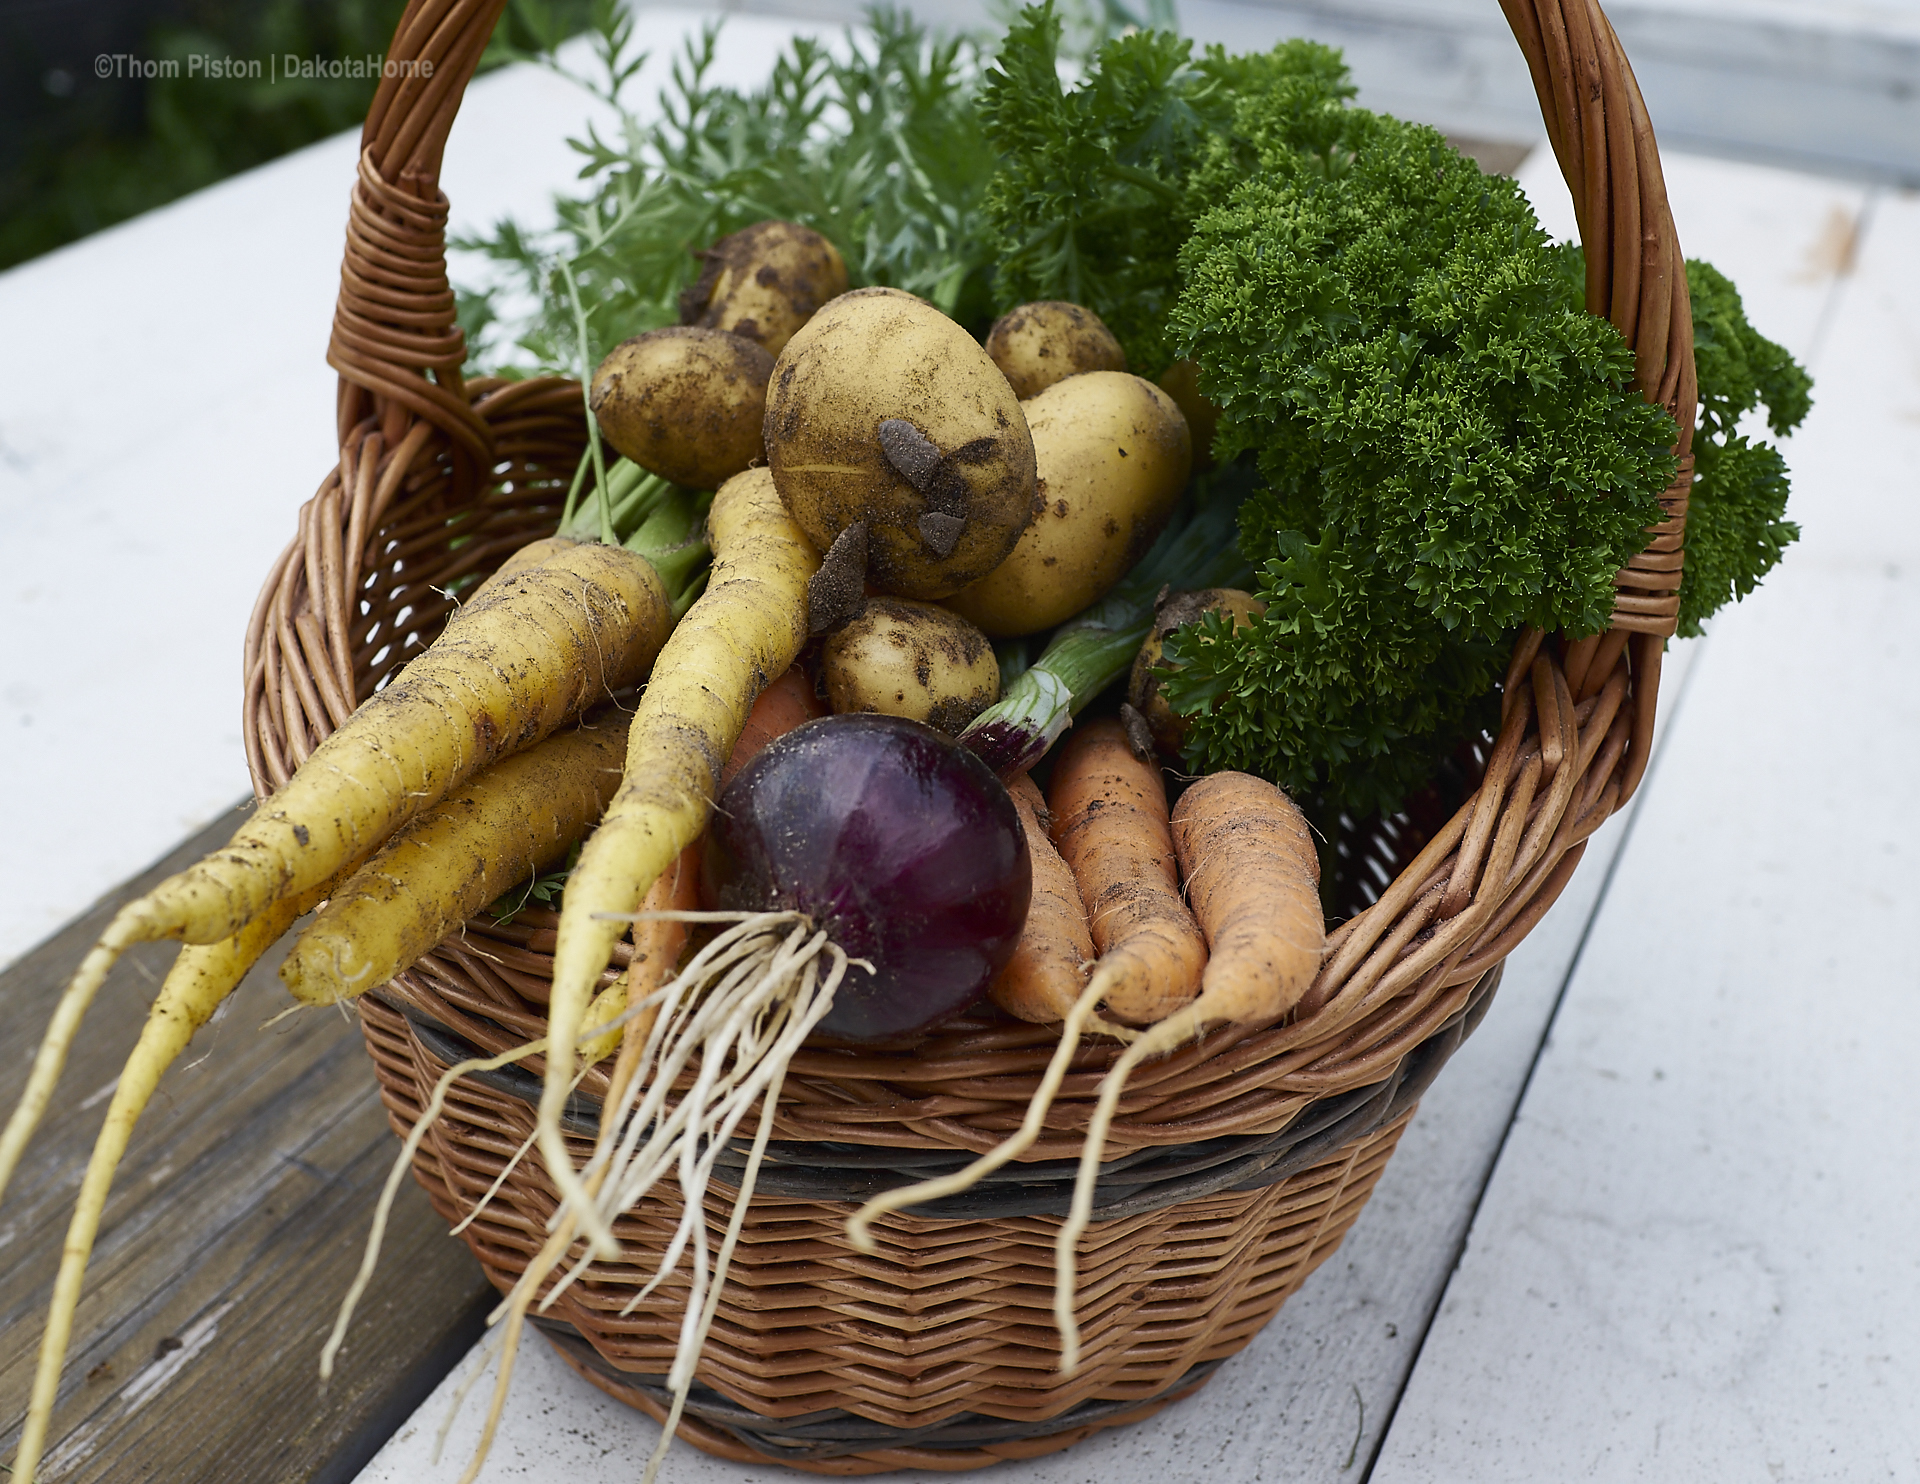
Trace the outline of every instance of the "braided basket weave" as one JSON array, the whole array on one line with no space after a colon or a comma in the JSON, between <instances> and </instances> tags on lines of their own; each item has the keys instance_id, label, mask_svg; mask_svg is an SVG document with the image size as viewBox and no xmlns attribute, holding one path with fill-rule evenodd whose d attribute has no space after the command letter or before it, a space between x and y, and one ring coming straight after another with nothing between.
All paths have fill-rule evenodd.
<instances>
[{"instance_id":1,"label":"braided basket weave","mask_svg":"<svg viewBox=\"0 0 1920 1484\"><path fill-rule=\"evenodd\" d=\"M1534 631L1522 636L1505 677L1501 727L1400 815L1358 829L1337 874L1344 912L1311 992L1286 1023L1250 1032L1229 1027L1136 1073L1120 1106L1080 1264L1083 1365L1063 1381L1051 1316L1053 1243L1110 1044L1083 1047L1028 1160L964 1197L878 1224L879 1256L854 1253L843 1220L872 1191L958 1166L1017 1127L1057 1035L979 1011L902 1048L809 1049L796 1059L682 1433L708 1452L835 1474L975 1466L1052 1451L1186 1394L1250 1339L1355 1221L1425 1086L1488 1004L1502 961L1559 896L1593 832L1631 796L1647 765L1664 640L1674 632L1696 395L1686 285L1650 124L1623 52L1596 0L1501 0L1532 74L1586 244L1588 310L1611 318L1636 353L1636 387L1676 417L1680 469L1648 548L1620 575L1613 628L1575 644ZM451 605L444 590L553 528L585 438L580 388L569 380L468 381L446 270L439 162L456 110L505 0L412 0L395 38L389 68L365 127L329 360L338 372L339 463L300 512L297 534L269 575L247 631L244 730L256 790L264 798L374 689L436 635ZM543 1035L555 918L528 911L503 928L483 916L362 1004L362 1021L395 1129L410 1130L446 1064ZM630 1261L594 1264L542 1324L564 1359L609 1391L660 1416L686 1288L670 1280L628 1315L622 1312L677 1223L679 1196L665 1189L618 1224ZM531 1132L540 1061L459 1083L416 1160L415 1174L449 1222L467 1216ZM558 1196L535 1160L523 1161L464 1238L503 1291L540 1247ZM589 1151L606 1077L594 1071L568 1112L579 1158ZM732 1191L714 1190L711 1219L724 1226Z\"/></svg>"}]
</instances>

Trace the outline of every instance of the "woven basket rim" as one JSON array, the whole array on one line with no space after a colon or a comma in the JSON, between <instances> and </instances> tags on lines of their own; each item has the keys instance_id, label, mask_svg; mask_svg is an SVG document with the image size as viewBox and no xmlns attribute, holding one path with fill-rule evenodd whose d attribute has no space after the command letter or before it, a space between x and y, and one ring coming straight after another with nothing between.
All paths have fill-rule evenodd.
<instances>
[{"instance_id":1,"label":"woven basket rim","mask_svg":"<svg viewBox=\"0 0 1920 1484\"><path fill-rule=\"evenodd\" d=\"M1692 320L1653 134L1630 69L1596 0L1500 0L1525 53L1588 246L1588 305L1612 318L1633 348L1641 390L1677 415L1681 471L1646 553L1619 576L1620 608L1610 632L1574 642L1527 630L1501 686L1501 723L1474 791L1427 827L1379 827L1379 898L1332 931L1321 972L1296 1014L1266 1027L1228 1027L1136 1072L1113 1128L1116 1150L1279 1131L1313 1099L1373 1084L1461 1007L1475 982L1514 949L1566 886L1591 834L1635 793L1649 758L1661 660L1678 588L1693 417ZM440 156L459 98L505 0L412 0L391 56L433 65L391 69L367 118L330 357L340 373L340 462L301 510L299 532L274 566L249 625L244 728L257 791L265 797L383 680L439 630L455 586L481 575L523 542L550 531L585 433L579 384L558 378L462 380L465 349L447 286ZM789 1075L775 1137L982 1151L1018 1122L1056 1037L1049 1028L960 1022L905 1058L886 1049L807 1048ZM540 1036L539 992L546 956L477 919L418 968L458 1003ZM1074 1068L1032 1158L1067 1158L1113 1049L1094 1043Z\"/></svg>"},{"instance_id":2,"label":"woven basket rim","mask_svg":"<svg viewBox=\"0 0 1920 1484\"><path fill-rule=\"evenodd\" d=\"M1411 1048L1375 1083L1307 1100L1279 1130L1265 1135L1228 1134L1177 1145L1145 1144L1103 1162L1094 1194L1094 1221L1121 1220L1224 1189L1249 1189L1276 1182L1411 1112L1440 1070L1485 1016L1498 986L1503 966L1495 965L1476 982L1468 998L1445 1022ZM770 1142L755 1187L760 1194L857 1205L881 1191L957 1170L972 1159L970 1151L917 1151L896 1145L799 1140ZM1078 1151L1067 1157L1039 1161L1030 1152L961 1195L904 1210L908 1215L937 1220L1067 1214L1079 1164ZM419 1054L442 1069L521 1044L510 1032L471 1042L434 1017L442 1004L416 980L369 992L369 997L402 1015ZM532 1107L540 1102L540 1078L520 1064L470 1073L469 1080ZM561 1113L562 1130L589 1146L600 1129L601 1101L576 1090ZM755 1127L743 1125L716 1160L715 1179L737 1188L754 1138Z\"/></svg>"},{"instance_id":3,"label":"woven basket rim","mask_svg":"<svg viewBox=\"0 0 1920 1484\"><path fill-rule=\"evenodd\" d=\"M1679 472L1645 550L1619 574L1613 627L1586 640L1523 633L1502 681L1500 730L1476 760L1480 780L1432 817L1383 822L1367 840L1379 895L1332 932L1321 971L1298 1012L1276 1025L1221 1030L1135 1074L1106 1152L1147 1164L1170 1146L1278 1134L1314 1108L1399 1076L1542 917L1568 882L1592 832L1633 795L1649 763L1664 641L1676 627L1696 390L1685 276L1647 110L1598 0L1500 0L1528 64L1587 249L1586 307L1616 324L1635 354L1635 386L1676 417ZM354 707L436 634L460 588L554 525L585 436L581 388L563 378L469 379L447 271L440 160L458 105L507 0L409 0L367 120L351 199L341 289L327 358L338 373L338 463L300 510L295 537L270 570L247 629L243 731L257 794L268 797ZM1240 1266L1209 1288L1174 1261L1165 1306L1217 1305L1136 1351L1119 1272L1136 1254L1083 1251L1090 1346L1107 1346L1096 1373L1044 1384L1047 1334L993 1332L990 1361L973 1360L983 1391L887 1391L873 1382L866 1310L831 1298L861 1271L850 1258L812 1304L835 1319L806 1321L807 1351L848 1411L897 1429L888 1444L824 1460L777 1460L704 1421L682 1429L709 1452L842 1474L901 1467L971 1467L1063 1446L1088 1429L1047 1433L1050 1421L1093 1397L1128 1404L1108 1422L1143 1416L1202 1364L1240 1348L1351 1226L1412 1110L1281 1184L1117 1219L1095 1232L1181 1232L1182 1251L1227 1242ZM790 1069L772 1136L907 1151L984 1151L1020 1120L1058 1031L974 1017L900 1052L810 1046ZM476 918L395 984L457 1033L540 1035L545 922L535 914L510 929ZM414 1171L442 1213L458 1220L525 1134L526 1108L493 1089L456 1084L443 1126L429 1130ZM711 1339L699 1372L720 1394L768 1419L815 1412L819 1385L794 1373L784 1308L770 1337L747 1322L769 1299L763 1285ZM537 1161L523 1162L465 1238L495 1283L509 1287L539 1243L556 1198ZM428 1056L394 1013L376 1002L361 1017L395 1129L421 1116ZM611 1272L569 1291L570 1312L614 1370L643 1371L661 1342L617 1313L626 1278ZM1116 1050L1096 1042L1083 1051L1030 1159L1077 1155L1093 1092ZM1035 1421L1026 1443L947 1452L899 1445L928 1425L973 1411ZM810 1264L837 1244L843 1207L805 1197L768 1197L773 1222L813 1231ZM956 1223L895 1215L884 1227L895 1244ZM1052 1217L977 1222L980 1231L1024 1237ZM1024 1313L1047 1312L1029 1278L995 1277L1023 1295ZM897 1329L918 1333L916 1277ZM901 1248L910 1276L943 1253ZM783 1255L761 1282L789 1282ZM591 1377L639 1406L646 1396Z\"/></svg>"},{"instance_id":4,"label":"woven basket rim","mask_svg":"<svg viewBox=\"0 0 1920 1484\"><path fill-rule=\"evenodd\" d=\"M1615 627L1577 643L1525 632L1504 678L1502 724L1477 789L1412 850L1389 860L1378 899L1334 930L1319 977L1297 1013L1278 1026L1226 1029L1136 1074L1113 1135L1119 1148L1281 1128L1311 1097L1367 1085L1462 1004L1470 986L1524 937L1565 886L1590 834L1636 790L1650 753L1662 649L1677 598L1693 406L1690 312L1650 123L1619 44L1595 0L1501 0L1537 83L1550 139L1570 184L1588 253L1588 306L1611 316L1635 350L1637 383L1676 414L1682 469L1647 552L1621 574ZM451 584L480 574L557 518L556 470L571 472L584 421L578 385L558 378L462 380L463 344L447 284L438 160L460 98L505 0L413 0L391 55L432 61L430 84L408 67L383 80L365 130L330 358L340 372L341 461L301 512L299 532L270 574L248 629L244 726L257 789L264 797L383 679L438 630ZM937 1077L882 1054L825 1049L804 1053L777 1136L862 1141L890 1120L890 1140L917 1147L990 1148L1009 1108L1024 1108L1052 1038L1047 1028L969 1028L936 1046ZM1055 1158L1086 1112L1081 1087L1070 1085L1048 1127ZM470 946L490 933L477 919L462 936ZM1099 1049L1074 1076L1098 1079ZM490 972L470 953L466 972Z\"/></svg>"}]
</instances>

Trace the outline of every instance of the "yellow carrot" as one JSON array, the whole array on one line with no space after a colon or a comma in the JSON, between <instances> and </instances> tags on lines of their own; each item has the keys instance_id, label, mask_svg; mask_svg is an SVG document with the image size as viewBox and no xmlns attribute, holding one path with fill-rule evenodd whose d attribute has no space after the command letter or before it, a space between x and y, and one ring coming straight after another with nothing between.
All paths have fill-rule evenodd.
<instances>
[{"instance_id":1,"label":"yellow carrot","mask_svg":"<svg viewBox=\"0 0 1920 1484\"><path fill-rule=\"evenodd\" d=\"M33 1064L25 1090L0 1140L0 1192L4 1190L52 1094L79 1024L113 962L132 943L170 938L209 945L234 936L269 905L322 884L375 850L398 828L495 760L535 743L594 703L644 677L672 622L669 599L657 573L643 557L619 548L582 543L553 552L543 562L495 585L457 611L440 638L318 747L287 785L258 808L227 845L121 909L68 984Z\"/></svg>"},{"instance_id":2,"label":"yellow carrot","mask_svg":"<svg viewBox=\"0 0 1920 1484\"><path fill-rule=\"evenodd\" d=\"M586 844L566 887L556 949L549 1026L551 1043L537 1123L539 1148L560 1191L575 1206L594 1250L609 1257L619 1250L606 1220L596 1211L573 1166L559 1125L584 1011L626 923L606 916L631 914L655 879L706 826L722 769L762 688L792 665L806 639L806 589L819 557L790 517L766 469L754 469L729 480L716 494L708 522L714 562L706 591L683 618L661 652L653 679L641 698L630 730L624 781L604 819Z\"/></svg>"},{"instance_id":3,"label":"yellow carrot","mask_svg":"<svg viewBox=\"0 0 1920 1484\"><path fill-rule=\"evenodd\" d=\"M466 917L525 880L536 867L556 859L587 832L612 797L619 781L625 715L615 711L496 763L398 832L344 883L292 947L279 973L294 997L312 1005L344 1000L391 979L458 928Z\"/></svg>"}]
</instances>

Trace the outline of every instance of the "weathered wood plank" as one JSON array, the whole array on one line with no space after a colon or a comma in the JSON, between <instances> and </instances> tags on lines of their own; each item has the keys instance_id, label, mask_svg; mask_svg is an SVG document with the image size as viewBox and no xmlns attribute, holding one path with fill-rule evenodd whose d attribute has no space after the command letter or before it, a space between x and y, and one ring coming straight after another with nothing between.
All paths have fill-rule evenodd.
<instances>
[{"instance_id":1,"label":"weathered wood plank","mask_svg":"<svg viewBox=\"0 0 1920 1484\"><path fill-rule=\"evenodd\" d=\"M308 1011L263 1029L289 1002L276 978L277 953L251 976L160 1085L114 1186L79 1311L43 1478L63 1480L313 1484L350 1478L475 1339L491 1292L463 1245L451 1238L411 1180L396 1205L384 1256L328 1396L317 1394L317 1354L360 1256L374 1201L398 1146L387 1126L356 1023L346 1014ZM0 1445L10 1457L19 1431L71 1203L115 1077L176 948L156 944L129 954L104 985L48 1117L0 1211L0 1330ZM65 978L119 904L226 838L236 819L227 816L0 976L0 1098L10 1107Z\"/></svg>"},{"instance_id":2,"label":"weathered wood plank","mask_svg":"<svg viewBox=\"0 0 1920 1484\"><path fill-rule=\"evenodd\" d=\"M1920 524L1912 494L1920 452L1919 201L1891 192L1872 204L1849 281L1817 346L1815 410L1788 450L1803 540L1757 593L1716 620L1681 729L1648 784L1645 816L1626 851L1373 1477L1382 1484L1579 1479L1908 1479L1920 1477L1920 1291L1915 1284L1920 1098L1911 1051L1920 1035L1911 929L1920 880L1913 842L1920 806L1912 741L1920 725ZM1820 243L1820 215L1775 224L1785 265Z\"/></svg>"}]
</instances>

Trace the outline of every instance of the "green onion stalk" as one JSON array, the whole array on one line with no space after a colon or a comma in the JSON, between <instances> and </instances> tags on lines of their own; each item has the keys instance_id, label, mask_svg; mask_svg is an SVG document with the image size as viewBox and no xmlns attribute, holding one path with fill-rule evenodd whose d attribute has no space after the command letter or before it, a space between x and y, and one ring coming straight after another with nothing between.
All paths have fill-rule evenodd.
<instances>
[{"instance_id":1,"label":"green onion stalk","mask_svg":"<svg viewBox=\"0 0 1920 1484\"><path fill-rule=\"evenodd\" d=\"M1056 630L1046 648L1028 668L1017 669L1026 652L1006 646L999 649L1003 676L1015 672L997 704L979 714L958 738L1006 779L1034 767L1072 723L1073 716L1128 671L1150 632L1158 598L1163 591L1247 585L1253 573L1236 545L1238 508L1247 486L1247 472L1235 466L1195 481L1194 492L1149 551L1104 598Z\"/></svg>"}]
</instances>

